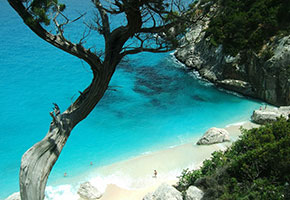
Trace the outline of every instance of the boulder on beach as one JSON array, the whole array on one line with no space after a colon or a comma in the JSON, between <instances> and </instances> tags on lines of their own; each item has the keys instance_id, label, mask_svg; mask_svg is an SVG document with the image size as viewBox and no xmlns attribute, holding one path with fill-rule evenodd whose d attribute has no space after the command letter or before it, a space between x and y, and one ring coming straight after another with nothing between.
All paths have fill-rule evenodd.
<instances>
[{"instance_id":1,"label":"boulder on beach","mask_svg":"<svg viewBox=\"0 0 290 200\"><path fill-rule=\"evenodd\" d=\"M203 196L204 192L203 194L203 191L198 188L194 186L190 186L187 190L185 196L185 200L201 200Z\"/></svg>"},{"instance_id":2,"label":"boulder on beach","mask_svg":"<svg viewBox=\"0 0 290 200\"><path fill-rule=\"evenodd\" d=\"M14 193L4 200L20 200L21 198L20 197L20 193L18 192L16 192Z\"/></svg>"},{"instance_id":3,"label":"boulder on beach","mask_svg":"<svg viewBox=\"0 0 290 200\"><path fill-rule=\"evenodd\" d=\"M271 110L255 110L252 115L251 118L252 121L258 124L262 124L271 123L275 121L276 121L277 118L280 117L279 113L277 111Z\"/></svg>"},{"instance_id":4,"label":"boulder on beach","mask_svg":"<svg viewBox=\"0 0 290 200\"><path fill-rule=\"evenodd\" d=\"M95 187L89 182L85 182L81 184L79 189L77 193L78 193L81 198L81 200L93 200L100 199L102 197L102 193Z\"/></svg>"},{"instance_id":5,"label":"boulder on beach","mask_svg":"<svg viewBox=\"0 0 290 200\"><path fill-rule=\"evenodd\" d=\"M229 137L229 133L224 129L213 127L208 130L197 143L199 145L207 145L211 144L220 143L228 141L230 141Z\"/></svg>"},{"instance_id":6,"label":"boulder on beach","mask_svg":"<svg viewBox=\"0 0 290 200\"><path fill-rule=\"evenodd\" d=\"M162 185L158 187L158 188L155 192L151 193L149 193L142 199L145 200L181 200L183 199L182 196L181 192L180 192L175 188L174 187L164 183Z\"/></svg>"},{"instance_id":7,"label":"boulder on beach","mask_svg":"<svg viewBox=\"0 0 290 200\"><path fill-rule=\"evenodd\" d=\"M258 110L254 110L253 115L252 113L251 119L252 121L258 124L262 124L271 123L277 120L278 117L282 116L288 119L288 117L290 113L290 106L282 106L278 108L261 108Z\"/></svg>"}]
</instances>

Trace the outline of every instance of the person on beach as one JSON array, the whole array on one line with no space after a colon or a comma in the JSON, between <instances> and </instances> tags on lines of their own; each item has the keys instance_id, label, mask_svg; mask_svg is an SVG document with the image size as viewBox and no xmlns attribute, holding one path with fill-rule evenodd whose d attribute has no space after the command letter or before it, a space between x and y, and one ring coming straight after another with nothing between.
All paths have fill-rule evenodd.
<instances>
[{"instance_id":1,"label":"person on beach","mask_svg":"<svg viewBox=\"0 0 290 200\"><path fill-rule=\"evenodd\" d=\"M157 172L158 171L154 170L154 176L152 177L157 178Z\"/></svg>"},{"instance_id":2,"label":"person on beach","mask_svg":"<svg viewBox=\"0 0 290 200\"><path fill-rule=\"evenodd\" d=\"M64 177L68 176L67 175L66 171L64 174Z\"/></svg>"}]
</instances>

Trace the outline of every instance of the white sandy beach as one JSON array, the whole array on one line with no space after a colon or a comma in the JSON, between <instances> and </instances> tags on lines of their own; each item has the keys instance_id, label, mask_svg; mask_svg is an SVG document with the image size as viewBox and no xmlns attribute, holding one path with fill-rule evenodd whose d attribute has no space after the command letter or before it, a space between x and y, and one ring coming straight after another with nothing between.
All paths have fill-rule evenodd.
<instances>
[{"instance_id":1,"label":"white sandy beach","mask_svg":"<svg viewBox=\"0 0 290 200\"><path fill-rule=\"evenodd\" d=\"M202 132L198 138L195 138L185 144L162 150L146 154L127 160L119 162L106 166L96 168L89 172L89 176L81 178L82 177L67 177L61 180L65 182L59 182L60 186L59 190L50 189L53 187L48 186L47 191L49 195L48 199L58 200L71 199L76 200L80 198L76 193L78 186L72 190L70 183L77 182L81 183L89 180L99 191L103 192L103 196L99 200L142 200L145 195L150 192L154 192L162 183L167 183L172 185L176 184L183 169L189 168L190 170L198 168L205 159L210 159L211 153L217 150L224 150L231 145L233 141L237 140L241 134L240 127L247 129L260 126L249 121L246 122L229 125L225 127L217 127L220 128L224 128L229 132L231 141L223 143L211 145L196 145L196 141L202 136ZM158 171L157 178L153 177L154 169Z\"/></svg>"},{"instance_id":2,"label":"white sandy beach","mask_svg":"<svg viewBox=\"0 0 290 200\"><path fill-rule=\"evenodd\" d=\"M250 122L241 123L230 125L224 128L230 133L231 142L219 144L200 146L195 144L199 138L190 141L186 144L163 150L144 155L128 160L116 163L105 167L97 168L94 172L94 174L98 174L104 177L108 177L112 182L108 184L101 200L140 200L149 192L153 192L161 183L165 182L171 184L175 184L178 180L177 176L181 174L182 170L187 168L192 169L198 168L204 160L210 158L212 152L219 150L224 150L231 145L232 141L235 141L241 133L240 128L241 126L247 129L259 126ZM153 178L153 172L155 168L158 173L157 178ZM93 184L98 181L97 179L92 181Z\"/></svg>"}]
</instances>

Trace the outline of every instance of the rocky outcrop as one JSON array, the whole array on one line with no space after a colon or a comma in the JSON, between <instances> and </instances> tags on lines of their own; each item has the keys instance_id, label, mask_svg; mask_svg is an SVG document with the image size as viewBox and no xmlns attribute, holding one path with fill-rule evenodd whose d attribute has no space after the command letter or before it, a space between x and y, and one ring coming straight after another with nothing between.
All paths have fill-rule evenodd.
<instances>
[{"instance_id":1,"label":"rocky outcrop","mask_svg":"<svg viewBox=\"0 0 290 200\"><path fill-rule=\"evenodd\" d=\"M259 110L255 110L252 115L251 118L252 121L256 123L261 124L271 123L277 120L278 117L282 116L287 119L289 119L288 118L290 114L290 106L282 106L284 107L276 108L269 108L265 109L261 108Z\"/></svg>"},{"instance_id":2,"label":"rocky outcrop","mask_svg":"<svg viewBox=\"0 0 290 200\"><path fill-rule=\"evenodd\" d=\"M199 145L208 145L218 143L227 142L225 141L230 141L229 137L229 133L224 129L217 128L213 127L208 130L197 143Z\"/></svg>"},{"instance_id":3,"label":"rocky outcrop","mask_svg":"<svg viewBox=\"0 0 290 200\"><path fill-rule=\"evenodd\" d=\"M16 192L14 193L4 200L21 200L20 193L18 192Z\"/></svg>"},{"instance_id":4,"label":"rocky outcrop","mask_svg":"<svg viewBox=\"0 0 290 200\"><path fill-rule=\"evenodd\" d=\"M77 193L78 193L82 200L93 200L100 199L102 197L102 193L100 193L93 185L92 186L90 182L86 182L81 184L79 189Z\"/></svg>"},{"instance_id":5,"label":"rocky outcrop","mask_svg":"<svg viewBox=\"0 0 290 200\"><path fill-rule=\"evenodd\" d=\"M162 184L162 185L158 187L158 188L155 192L147 194L143 199L144 200L181 200L183 199L182 196L181 192L180 192L175 188L174 187L167 184Z\"/></svg>"},{"instance_id":6,"label":"rocky outcrop","mask_svg":"<svg viewBox=\"0 0 290 200\"><path fill-rule=\"evenodd\" d=\"M187 190L185 196L185 200L201 200L203 196L203 194L202 190L201 190L194 186L190 186Z\"/></svg>"},{"instance_id":7,"label":"rocky outcrop","mask_svg":"<svg viewBox=\"0 0 290 200\"><path fill-rule=\"evenodd\" d=\"M195 70L197 70L202 77L214 83L218 86L230 90L249 96L261 99L269 103L276 105L290 105L290 36L286 36L282 38L278 37L273 37L263 48L258 54L253 53L249 53L245 56L241 56L242 52L234 56L226 55L223 51L222 45L216 46L211 45L209 38L205 37L206 30L210 21L210 16L214 16L219 7L215 4L211 4L208 14L201 18L191 27L191 31L188 32L182 40L183 45L175 52L176 58L189 67ZM204 5L197 5L201 7Z\"/></svg>"}]
</instances>

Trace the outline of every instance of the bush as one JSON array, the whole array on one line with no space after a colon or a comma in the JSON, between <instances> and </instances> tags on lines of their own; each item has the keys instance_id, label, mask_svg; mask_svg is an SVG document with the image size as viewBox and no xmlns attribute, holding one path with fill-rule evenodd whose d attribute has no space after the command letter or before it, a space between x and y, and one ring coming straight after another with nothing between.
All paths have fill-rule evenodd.
<instances>
[{"instance_id":1,"label":"bush","mask_svg":"<svg viewBox=\"0 0 290 200\"><path fill-rule=\"evenodd\" d=\"M211 159L205 161L200 169L191 171L185 169L180 178L177 188L182 191L186 190L191 184L199 187L205 191L204 199L250 199L259 199L280 200L289 195L289 191L290 173L289 169L290 163L290 120L287 121L285 118L280 118L272 124L249 130L242 130L242 136L225 152L218 151L213 153Z\"/></svg>"},{"instance_id":2,"label":"bush","mask_svg":"<svg viewBox=\"0 0 290 200\"><path fill-rule=\"evenodd\" d=\"M209 26L206 32L206 36L210 38L211 43L215 46L221 44L223 45L224 52L233 56L242 51L246 51L250 49L256 52L260 51L262 47L271 37L280 33L289 34L290 20L290 1L286 0L245 0L241 1L237 0L212 0L219 4L220 8L218 13L215 17L211 19Z\"/></svg>"}]
</instances>

